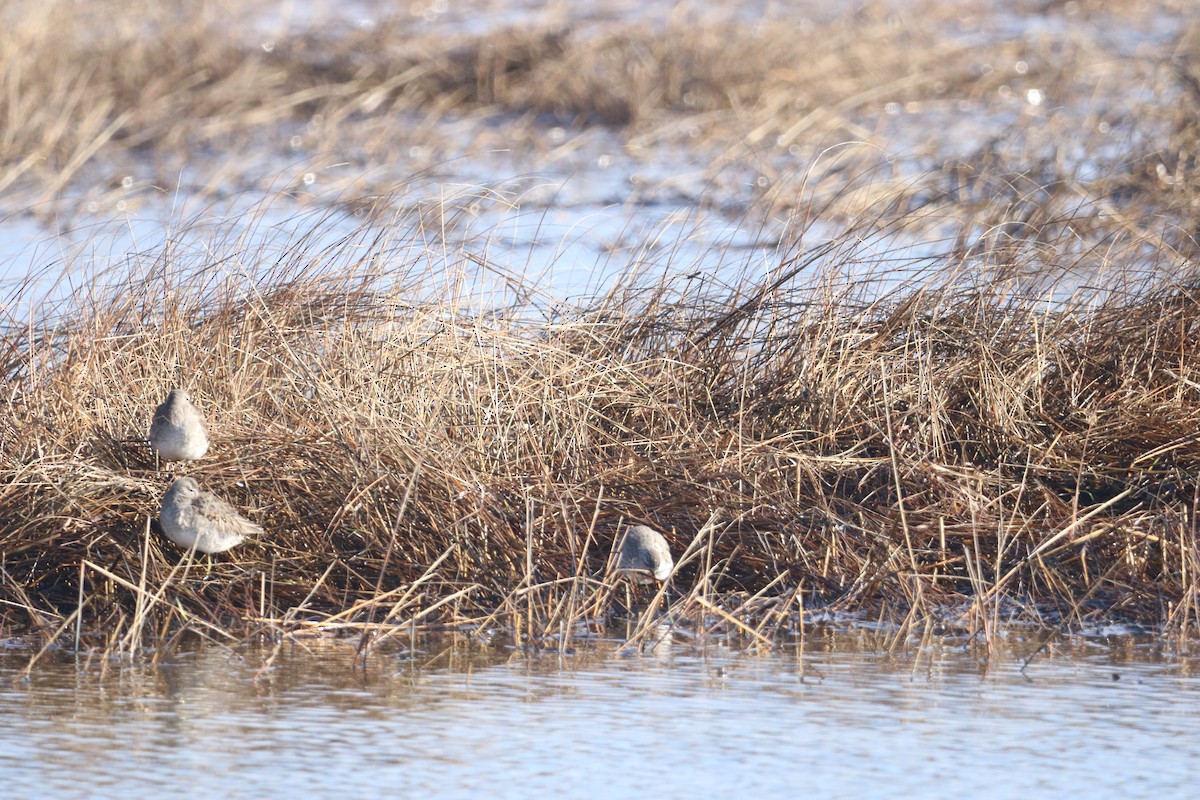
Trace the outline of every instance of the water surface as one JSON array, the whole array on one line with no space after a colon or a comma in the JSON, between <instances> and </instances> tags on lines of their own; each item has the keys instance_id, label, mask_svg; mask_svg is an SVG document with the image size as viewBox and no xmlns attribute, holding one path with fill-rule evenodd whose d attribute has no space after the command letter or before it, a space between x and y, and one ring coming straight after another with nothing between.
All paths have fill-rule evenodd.
<instances>
[{"instance_id":1,"label":"water surface","mask_svg":"<svg viewBox=\"0 0 1200 800\"><path fill-rule=\"evenodd\" d=\"M1035 635L1018 636L991 652L959 639L881 649L890 643L858 632L818 632L769 654L667 637L652 653L616 653L619 642L600 642L565 654L446 642L372 656L365 669L355 667L353 642L322 639L284 648L267 667L270 651L235 652L210 646L172 656L157 666L75 661L67 657L41 662L25 681L17 676L30 654L12 651L0 659L0 768L10 796L281 797L285 796L592 797L1033 797L1037 796L1178 797L1190 795L1200 749L1200 685L1195 658L1126 636L1077 637L1045 648L1021 671L1023 660L1041 644Z\"/></svg>"}]
</instances>

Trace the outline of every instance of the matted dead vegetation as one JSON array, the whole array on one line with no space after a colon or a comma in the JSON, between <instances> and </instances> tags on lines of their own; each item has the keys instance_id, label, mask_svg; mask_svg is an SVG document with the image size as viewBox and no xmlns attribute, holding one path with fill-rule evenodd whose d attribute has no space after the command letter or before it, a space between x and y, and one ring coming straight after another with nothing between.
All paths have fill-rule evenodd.
<instances>
[{"instance_id":1,"label":"matted dead vegetation","mask_svg":"<svg viewBox=\"0 0 1200 800\"><path fill-rule=\"evenodd\" d=\"M233 232L199 252L178 238L113 265L76 260L62 266L64 291L35 275L0 300L0 621L44 639L132 652L193 630L219 640L278 635L317 625L387 636L415 625L505 626L526 641L600 623L616 602L603 568L622 525L642 521L666 531L680 564L670 592L676 617L766 642L816 608L987 630L1012 617L1068 625L1122 618L1191 633L1197 627L1197 284L1199 40L1194 24L1141 49L1099 36L1097 19L1132 22L1146 11L1139 3L1055 3L1020 12L1046 18L1044 37L978 35L998 11L985 4L880 4L814 21L780 14L764 22L681 9L651 23L567 17L482 33L393 18L272 39L224 4L18 2L0 10L0 190L54 215L66 195L121 196L150 184L197 199L258 186L264 152L411 174L466 151L508 148L551 159L569 157L572 131L610 129L630 156L678 146L712 172L737 174L737 193L702 198L779 237L773 269L710 278L713 263L664 263L662 280L625 279L605 297L569 305L487 257L487 242L448 245L444 220L473 211L422 200L388 225L397 173L358 181L339 198L371 220L355 237L314 230L271 248ZM207 563L183 561L152 523L170 474L156 470L144 438L150 412L173 385L184 385L210 416L214 447L186 471L269 529L268 537ZM909 281L893 275L918 262L925 270ZM958 139L963 119L987 129Z\"/></svg>"},{"instance_id":2,"label":"matted dead vegetation","mask_svg":"<svg viewBox=\"0 0 1200 800\"><path fill-rule=\"evenodd\" d=\"M793 209L817 196L825 213L854 218L889 201L897 218L915 221L924 213L975 213L982 228L1026 223L1041 230L1084 214L1118 216L1132 233L1145 233L1146 220L1163 218L1194 231L1200 38L1183 5L1123 3L1032 3L1006 8L987 3L872 3L851 11L775 8L760 18L740 7L679 7L646 21L558 10L527 24L479 30L375 9L366 28L350 17L314 27L290 26L274 4L75 2L10 3L0 20L7 32L0 46L0 190L45 214L63 213L62 197L105 203L153 190L205 198L269 183L292 163L351 166L339 196L385 196L410 176L473 152L513 151L522 170L571 160L577 144L565 134L599 126L614 131L627 157L652 160L666 147L705 169L707 182L758 196L715 199L738 208ZM1147 25L1147 19L1181 20L1175 35L1147 34L1128 42L1118 32ZM881 171L867 192L845 193L848 183L872 168ZM995 32L1019 23L1037 33L1007 37ZM266 160L271 176L254 171Z\"/></svg>"},{"instance_id":3,"label":"matted dead vegetation","mask_svg":"<svg viewBox=\"0 0 1200 800\"><path fill-rule=\"evenodd\" d=\"M777 269L731 288L700 291L687 278L623 287L578 308L532 301L480 311L469 301L473 259L461 256L448 285L442 255L377 239L257 251L237 239L200 257L171 245L88 280L50 309L9 302L2 331L0 590L6 624L126 649L195 629L217 638L280 633L315 624L396 633L402 624L503 625L527 636L563 635L606 618L614 600L603 569L621 525L644 521L666 531L680 562L673 584L675 614L761 638L800 622L804 608L878 614L937 624L953 619L982 630L1014 617L1063 624L1122 618L1189 631L1196 625L1200 362L1195 274L1187 270L1168 280L1118 271L1102 285L1047 303L982 260L935 259L919 284L880 289L869 270L844 281L847 263L865 266L862 232L853 231L821 246L781 248ZM190 563L153 528L158 503L169 481L142 440L153 406L176 384L185 385L209 415L214 447L185 470L269 529L269 535L210 563Z\"/></svg>"}]
</instances>

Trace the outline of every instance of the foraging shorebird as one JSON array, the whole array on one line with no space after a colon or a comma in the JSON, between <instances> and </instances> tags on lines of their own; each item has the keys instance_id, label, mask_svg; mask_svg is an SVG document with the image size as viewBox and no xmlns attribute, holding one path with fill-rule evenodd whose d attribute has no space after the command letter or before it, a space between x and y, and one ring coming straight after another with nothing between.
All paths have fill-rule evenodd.
<instances>
[{"instance_id":1,"label":"foraging shorebird","mask_svg":"<svg viewBox=\"0 0 1200 800\"><path fill-rule=\"evenodd\" d=\"M637 583L663 582L668 578L674 566L667 541L661 533L645 525L636 525L630 527L620 545L619 556L616 572L627 576Z\"/></svg>"},{"instance_id":2,"label":"foraging shorebird","mask_svg":"<svg viewBox=\"0 0 1200 800\"><path fill-rule=\"evenodd\" d=\"M188 476L176 479L162 499L159 518L161 527L168 539L183 548L209 554L223 552L243 542L247 537L262 534L264 529L243 517L230 505L213 494L200 489L196 480Z\"/></svg>"},{"instance_id":3,"label":"foraging shorebird","mask_svg":"<svg viewBox=\"0 0 1200 800\"><path fill-rule=\"evenodd\" d=\"M204 456L209 447L206 423L201 411L192 403L187 391L176 388L171 390L166 400L155 409L149 432L149 440L152 447L163 460L174 461L196 460Z\"/></svg>"}]
</instances>

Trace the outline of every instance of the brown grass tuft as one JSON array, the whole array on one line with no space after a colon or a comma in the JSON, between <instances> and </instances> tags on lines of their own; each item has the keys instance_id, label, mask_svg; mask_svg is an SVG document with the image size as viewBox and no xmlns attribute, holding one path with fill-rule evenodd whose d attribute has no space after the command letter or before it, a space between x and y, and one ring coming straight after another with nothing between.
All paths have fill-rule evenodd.
<instances>
[{"instance_id":1,"label":"brown grass tuft","mask_svg":"<svg viewBox=\"0 0 1200 800\"><path fill-rule=\"evenodd\" d=\"M1126 293L1115 280L1050 304L1006 278L964 280L980 261L940 260L918 288L871 289L878 273L835 283L863 236L853 230L829 246L783 253L776 272L698 294L686 280L624 286L599 300L549 316L536 304L473 312L466 256L449 287L439 261L396 245L285 248L285 259L237 241L201 257L171 246L91 281L53 307L4 321L0 476L1 598L8 624L96 637L124 647L194 628L220 638L279 632L314 623L394 631L394 623L505 624L534 637L572 629L608 607L603 568L621 524L644 520L667 532L681 563L674 581L678 614L735 619L760 635L795 622L800 608L889 609L929 620L958 616L986 628L1008 615L1065 622L1125 618L1189 629L1196 624L1195 477L1200 452L1195 278L1145 281ZM186 564L150 525L170 476L156 472L144 437L150 411L173 385L185 385L210 417L214 448L187 471L268 528L269 536L211 564ZM825 270L826 290L799 287L797 278Z\"/></svg>"},{"instance_id":2,"label":"brown grass tuft","mask_svg":"<svg viewBox=\"0 0 1200 800\"><path fill-rule=\"evenodd\" d=\"M507 626L524 641L569 637L604 618L615 597L603 569L621 526L635 520L666 530L679 560L670 607L698 628L721 627L763 644L815 608L896 616L913 624L958 621L984 633L1011 616L1070 625L1119 617L1191 632L1197 625L1197 229L1197 29L1192 22L1142 48L1124 48L1102 32L1143 21L1145 4L1083 2L1019 10L1047 22L1044 35L996 36L991 4L879 4L814 22L781 12L765 20L678 10L650 24L567 16L501 30L433 29L405 16L273 37L225 4L21 2L0 11L0 187L8 203L56 214L64 197L122 196L152 185L192 200L267 184L262 164L348 163L341 202L374 220L349 236L318 218L291 240L265 242L230 226L201 248L199 223L113 267L77 258L0 296L0 620L57 641L131 652L192 630L217 639L274 638L310 625L352 629L378 641L409 625ZM637 256L609 295L571 306L489 258L488 241L447 244L494 191L461 202L407 197L402 186L446 158L503 149L562 167L599 127L632 159L683 161L706 189L680 203L724 209L778 241L773 264L728 277L707 260L685 265L662 240L641 250L669 277L639 278ZM185 563L152 526L168 474L155 471L144 437L150 411L172 385L185 385L210 416L215 446L189 473L269 529L268 538L210 562ZM649 639L652 614L640 615L633 640ZM1165 3L1155 13L1187 21L1181 9Z\"/></svg>"}]
</instances>

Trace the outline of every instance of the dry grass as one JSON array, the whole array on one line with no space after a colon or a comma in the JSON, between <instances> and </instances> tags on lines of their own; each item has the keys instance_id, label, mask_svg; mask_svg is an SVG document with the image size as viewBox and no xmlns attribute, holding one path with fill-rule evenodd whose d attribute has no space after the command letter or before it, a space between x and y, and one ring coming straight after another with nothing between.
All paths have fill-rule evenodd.
<instances>
[{"instance_id":1,"label":"dry grass","mask_svg":"<svg viewBox=\"0 0 1200 800\"><path fill-rule=\"evenodd\" d=\"M60 2L19 2L4 11L7 34L0 46L0 186L12 204L60 213L62 197L107 201L156 189L209 197L317 166L349 164L339 197L388 195L412 176L474 152L513 151L517 171L573 162L579 142L561 133L599 127L616 132L626 157L651 161L666 156L706 170L705 183L739 194L717 202L791 209L815 199L852 218L887 201L910 223L916 211L973 215L982 231L1023 224L1042 230L1082 216L1117 215L1132 233L1146 235L1147 220L1160 219L1185 234L1171 243L1186 250L1198 222L1195 202L1200 35L1182 7L1164 1L1151 13L1140 3L1033 4L1009 12L986 3L917 3L899 13L889 2L815 20L783 9L757 22L737 9L676 10L649 23L549 12L536 23L475 35L453 25L427 25L410 16L380 17L366 30L340 19L297 32L271 21L274 4ZM1156 19L1179 20L1179 33L1154 47L1130 47L1112 31L1144 28ZM876 179L861 193L845 193L848 180L874 169ZM1016 37L995 34L1018 19L1038 33Z\"/></svg>"},{"instance_id":2,"label":"dry grass","mask_svg":"<svg viewBox=\"0 0 1200 800\"><path fill-rule=\"evenodd\" d=\"M766 26L679 10L653 25L565 18L480 36L393 18L369 30L335 27L264 43L231 6L44 2L3 9L0 49L0 191L52 213L65 196L122 196L127 173L171 191L182 179L189 198L257 184L264 153L393 170L341 194L375 220L347 239L321 229L268 246L231 233L199 252L179 237L109 269L75 261L62 267L72 289L46 291L39 275L0 300L0 618L45 638L132 652L189 631L238 640L321 624L383 639L411 625L506 626L527 642L551 635L562 645L614 606L603 568L620 525L639 520L666 530L680 561L671 608L678 618L766 642L815 608L990 630L1010 617L1064 624L1125 618L1187 632L1197 628L1198 364L1196 341L1200 39L1193 24L1159 47L1127 51L1095 34L1103 20L1137 24L1141 3L1051 5L1046 36L1009 40L963 33L995 10L930 3L900 15L879 5L813 25L781 15ZM447 248L441 221L465 212L451 203L388 221L393 198L380 188L461 152L510 147L551 161L569 156L548 130L612 130L631 158L676 146L741 188L711 202L784 219L774 271L742 273L734 286L691 279L627 280L607 296L575 306L551 305L540 287L487 261L488 246ZM151 524L166 483L141 439L153 405L182 383L209 414L216 444L189 472L267 527L270 537L210 563L184 563ZM913 283L892 276L913 255L901 243L933 253ZM845 234L819 244L812 221L843 223ZM668 263L670 275L707 274L712 264ZM970 136L946 122L966 115L989 131ZM650 637L652 614L640 615L632 641ZM478 293L479 280L508 287Z\"/></svg>"},{"instance_id":3,"label":"dry grass","mask_svg":"<svg viewBox=\"0 0 1200 800\"><path fill-rule=\"evenodd\" d=\"M0 488L2 600L9 626L34 626L50 639L75 635L123 649L188 630L235 638L316 624L395 634L397 623L504 625L527 637L569 636L611 608L603 567L621 523L642 520L666 530L680 559L674 612L701 625L728 625L756 639L796 624L803 607L879 613L926 621L958 618L984 630L1013 615L1065 624L1119 617L1189 630L1196 625L1195 473L1200 455L1195 275L1087 291L1054 305L1015 290L1013 280L962 279L985 261L940 261L918 288L870 289L871 273L839 288L831 280L861 244L860 231L815 250L783 250L775 273L699 295L687 280L621 288L587 306L547 314L538 303L480 312L469 304L472 261L461 255L457 281L447 281L442 254L383 237L323 246L311 231L283 252L247 250L245 240L218 242L202 256L172 245L89 281L57 306L16 317L28 305L10 298L3 333ZM269 528L269 537L211 565L189 564L151 527L168 475L156 472L143 437L152 407L176 384L185 384L210 416L216 445L188 471ZM795 275L825 270L831 279L824 291L795 289Z\"/></svg>"}]
</instances>

